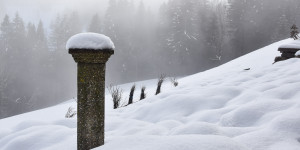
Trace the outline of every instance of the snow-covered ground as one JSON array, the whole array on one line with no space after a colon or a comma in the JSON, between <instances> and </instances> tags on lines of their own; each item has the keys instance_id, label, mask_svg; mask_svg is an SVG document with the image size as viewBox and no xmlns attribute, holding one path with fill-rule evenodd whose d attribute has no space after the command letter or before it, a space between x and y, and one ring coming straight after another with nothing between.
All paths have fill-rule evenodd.
<instances>
[{"instance_id":1,"label":"snow-covered ground","mask_svg":"<svg viewBox=\"0 0 300 150\"><path fill-rule=\"evenodd\" d=\"M162 89L162 94L154 96L156 80L137 82L136 101L140 93L139 87L146 85L147 99L113 111L110 95L106 95L106 136L105 145L95 150L300 150L300 77L300 59L292 59L272 64L275 57L280 55L277 48L281 45L292 41L288 39L273 44L232 61L219 67L200 73L180 79L178 88L173 87L169 82L165 83ZM58 150L76 150L76 119L68 119L64 118L67 111L70 106L76 107L76 102L72 100L60 105L0 120L0 150ZM124 89L124 97L128 98L128 91L133 83L120 86Z\"/></svg>"}]
</instances>

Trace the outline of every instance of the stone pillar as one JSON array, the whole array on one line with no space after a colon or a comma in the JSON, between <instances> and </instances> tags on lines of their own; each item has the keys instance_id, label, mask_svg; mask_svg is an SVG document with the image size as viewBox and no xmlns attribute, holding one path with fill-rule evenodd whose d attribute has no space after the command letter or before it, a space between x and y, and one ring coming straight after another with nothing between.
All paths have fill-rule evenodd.
<instances>
[{"instance_id":1,"label":"stone pillar","mask_svg":"<svg viewBox=\"0 0 300 150\"><path fill-rule=\"evenodd\" d=\"M78 69L78 74L77 81L78 87L77 100L78 98L77 111L77 149L80 150L88 150L93 148L98 147L104 144L104 139L105 101L105 65L111 55L114 54L114 51L109 49L105 50L81 49L69 49L69 52L77 63Z\"/></svg>"}]
</instances>

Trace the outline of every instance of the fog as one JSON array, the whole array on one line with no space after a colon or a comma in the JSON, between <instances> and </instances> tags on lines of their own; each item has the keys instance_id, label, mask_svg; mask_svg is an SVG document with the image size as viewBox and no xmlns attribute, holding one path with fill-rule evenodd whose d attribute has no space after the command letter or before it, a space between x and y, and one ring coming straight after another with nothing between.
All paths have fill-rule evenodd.
<instances>
[{"instance_id":1,"label":"fog","mask_svg":"<svg viewBox=\"0 0 300 150\"><path fill-rule=\"evenodd\" d=\"M45 22L46 26L50 24L51 19L53 19L57 13L62 13L68 11L79 11L81 16L87 16L92 15L96 12L102 14L106 11L108 4L108 0L50 0L11 0L0 0L0 16L2 20L5 13L11 16L18 12L22 14L22 18L27 21L30 21L36 23L41 19ZM145 6L153 11L157 11L161 3L165 2L167 0L144 0ZM141 0L131 0L137 5Z\"/></svg>"},{"instance_id":2,"label":"fog","mask_svg":"<svg viewBox=\"0 0 300 150\"><path fill-rule=\"evenodd\" d=\"M0 17L1 21L0 40L0 118L6 117L54 105L63 102L76 96L76 64L65 48L66 42L72 35L83 32L92 32L101 33L110 36L116 47L115 53L107 63L106 84L118 84L156 78L162 74L175 77L181 77L189 75L215 67L273 42L288 38L290 33L290 28L293 24L300 25L300 0L294 0L171 0L167 1L157 0L63 0L42 1L38 0L0 0Z\"/></svg>"}]
</instances>

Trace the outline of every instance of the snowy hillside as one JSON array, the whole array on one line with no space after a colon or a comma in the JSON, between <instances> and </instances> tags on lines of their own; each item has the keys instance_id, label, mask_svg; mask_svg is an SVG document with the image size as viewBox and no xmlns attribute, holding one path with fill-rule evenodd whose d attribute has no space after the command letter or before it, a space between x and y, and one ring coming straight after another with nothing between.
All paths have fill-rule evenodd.
<instances>
[{"instance_id":1,"label":"snowy hillside","mask_svg":"<svg viewBox=\"0 0 300 150\"><path fill-rule=\"evenodd\" d=\"M105 145L95 150L221 150L300 150L300 77L300 59L292 59L271 65L275 57L280 55L277 49L281 44L287 43L292 40L283 40L232 61L219 67L187 77L180 79L178 88L172 87L170 83L165 83L162 94L154 96L156 80L145 81L136 83L138 87L146 85L147 99L124 108L113 110L110 96L106 94L106 141ZM64 119L67 109L71 106L76 107L76 103L72 100L63 104L49 108L0 120L0 150L55 150L59 149L66 150L76 150L76 119ZM132 83L121 86L125 90L129 90ZM126 91L123 97L128 97L128 91ZM140 93L138 89L136 96Z\"/></svg>"}]
</instances>

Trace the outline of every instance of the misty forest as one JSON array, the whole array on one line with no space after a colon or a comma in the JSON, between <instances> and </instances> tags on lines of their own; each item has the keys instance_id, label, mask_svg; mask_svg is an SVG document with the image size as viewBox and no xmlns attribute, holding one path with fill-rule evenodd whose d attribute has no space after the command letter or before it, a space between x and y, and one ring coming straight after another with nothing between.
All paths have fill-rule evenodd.
<instances>
[{"instance_id":1,"label":"misty forest","mask_svg":"<svg viewBox=\"0 0 300 150\"><path fill-rule=\"evenodd\" d=\"M294 24L300 25L300 0L231 0L218 2L209 0L170 0L160 4L159 9L155 10L151 9L141 1L136 3L129 0L110 0L105 11L96 11L91 15L84 15L78 10L67 10L53 14L53 18L42 18L38 21L34 20L26 20L22 18L22 13L16 12L13 16L5 13L0 14L1 21L0 36L0 118L3 118L54 105L65 101L76 96L76 65L65 48L66 42L72 35L83 32L91 32L102 33L110 37L116 46L115 54L107 64L106 83L115 85L119 84L156 78L162 74L179 77L186 76L218 66L238 57L276 41L288 38L290 34L290 27ZM51 22L49 26L46 21Z\"/></svg>"}]
</instances>

